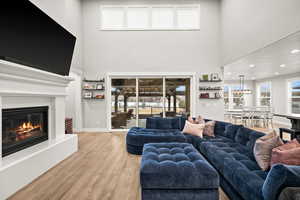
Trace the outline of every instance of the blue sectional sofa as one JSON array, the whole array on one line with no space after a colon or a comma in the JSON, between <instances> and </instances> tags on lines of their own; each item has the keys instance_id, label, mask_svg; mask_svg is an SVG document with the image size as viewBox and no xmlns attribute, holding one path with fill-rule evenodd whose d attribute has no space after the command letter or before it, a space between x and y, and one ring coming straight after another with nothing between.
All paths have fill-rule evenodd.
<instances>
[{"instance_id":1,"label":"blue sectional sofa","mask_svg":"<svg viewBox=\"0 0 300 200\"><path fill-rule=\"evenodd\" d=\"M258 200L276 200L281 191L285 187L300 187L300 166L290 166L278 164L274 166L268 171L262 171L257 164L253 153L253 149L256 139L257 139L265 134L263 133L252 130L239 125L234 125L223 122L217 122L215 129L215 137L204 137L203 139L188 135L186 136L191 143L199 150L216 169L220 175L220 185L230 198L236 200L242 199L249 200L257 199Z\"/></svg>"},{"instance_id":2,"label":"blue sectional sofa","mask_svg":"<svg viewBox=\"0 0 300 200\"><path fill-rule=\"evenodd\" d=\"M215 137L204 136L204 138L184 134L187 143L191 143L209 162L219 173L221 186L225 192L231 199L236 200L244 199L245 200L276 200L284 187L300 187L300 166L292 166L279 164L275 165L268 171L262 171L256 163L253 153L253 149L256 139L264 135L264 133L258 132L238 125L234 125L229 123L217 121L215 127ZM152 120L154 119L147 120L147 128L158 129L162 128L165 130L175 130L175 122L171 128L172 122L168 122L168 125L165 124L166 120L161 118L159 118ZM184 119L176 119L181 124L177 126L177 130L182 130Z\"/></svg>"}]
</instances>

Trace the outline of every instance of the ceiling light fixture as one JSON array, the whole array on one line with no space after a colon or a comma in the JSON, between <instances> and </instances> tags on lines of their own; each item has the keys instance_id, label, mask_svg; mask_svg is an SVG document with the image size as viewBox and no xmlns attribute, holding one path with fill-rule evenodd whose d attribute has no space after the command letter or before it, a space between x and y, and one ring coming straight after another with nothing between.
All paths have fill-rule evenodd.
<instances>
[{"instance_id":1,"label":"ceiling light fixture","mask_svg":"<svg viewBox=\"0 0 300 200\"><path fill-rule=\"evenodd\" d=\"M281 64L280 67L283 68L287 66L285 64Z\"/></svg>"},{"instance_id":2,"label":"ceiling light fixture","mask_svg":"<svg viewBox=\"0 0 300 200\"><path fill-rule=\"evenodd\" d=\"M249 66L250 68L254 68L256 66L254 64L250 64Z\"/></svg>"},{"instance_id":3,"label":"ceiling light fixture","mask_svg":"<svg viewBox=\"0 0 300 200\"><path fill-rule=\"evenodd\" d=\"M239 75L240 83L239 89L233 90L233 91L235 94L243 96L244 95L248 94L252 94L252 91L249 89L245 89L245 75Z\"/></svg>"},{"instance_id":4,"label":"ceiling light fixture","mask_svg":"<svg viewBox=\"0 0 300 200\"><path fill-rule=\"evenodd\" d=\"M300 53L300 50L299 49L295 49L291 51L291 54L295 54Z\"/></svg>"}]
</instances>

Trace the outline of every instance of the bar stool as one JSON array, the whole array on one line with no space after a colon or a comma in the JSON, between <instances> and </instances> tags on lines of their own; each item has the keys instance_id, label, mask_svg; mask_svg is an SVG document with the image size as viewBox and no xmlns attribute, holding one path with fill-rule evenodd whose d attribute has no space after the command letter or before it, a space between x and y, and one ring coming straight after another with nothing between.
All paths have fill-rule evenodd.
<instances>
[{"instance_id":1,"label":"bar stool","mask_svg":"<svg viewBox=\"0 0 300 200\"><path fill-rule=\"evenodd\" d=\"M300 135L300 130L285 128L279 128L280 134L280 138L283 139L283 132L291 134L291 140L295 138L297 138L298 135Z\"/></svg>"}]
</instances>

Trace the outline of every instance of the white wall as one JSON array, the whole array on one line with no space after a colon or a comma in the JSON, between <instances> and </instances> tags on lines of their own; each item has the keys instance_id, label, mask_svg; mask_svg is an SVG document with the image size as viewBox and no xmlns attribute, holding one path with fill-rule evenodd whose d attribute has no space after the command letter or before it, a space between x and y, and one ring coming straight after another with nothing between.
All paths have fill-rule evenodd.
<instances>
[{"instance_id":1,"label":"white wall","mask_svg":"<svg viewBox=\"0 0 300 200\"><path fill-rule=\"evenodd\" d=\"M84 59L85 73L86 78L93 79L104 77L107 72L173 72L178 72L178 76L182 72L195 72L199 73L220 72L221 63L220 58L220 0L168 1L149 0L141 2L139 1L123 1L119 2L113 1L89 0L83 2L83 11ZM100 4L119 4L127 4L160 4L200 3L201 7L201 31L100 31L100 17L99 8ZM84 101L83 114L85 128L106 128L106 101L96 102ZM215 101L211 104L206 102L202 103L197 98L197 113L212 117L219 119L223 119L223 101Z\"/></svg>"},{"instance_id":2,"label":"white wall","mask_svg":"<svg viewBox=\"0 0 300 200\"><path fill-rule=\"evenodd\" d=\"M222 0L222 31L223 53L223 59L222 57L223 64L228 64L250 53L276 41L290 34L300 30L300 0Z\"/></svg>"},{"instance_id":3,"label":"white wall","mask_svg":"<svg viewBox=\"0 0 300 200\"><path fill-rule=\"evenodd\" d=\"M80 69L83 67L82 64L82 13L81 0L29 0L37 6L57 22L65 28L74 35L77 39L72 62L71 69Z\"/></svg>"},{"instance_id":4,"label":"white wall","mask_svg":"<svg viewBox=\"0 0 300 200\"><path fill-rule=\"evenodd\" d=\"M278 76L270 78L255 81L257 82L255 83L270 81L272 85L272 106L274 110L274 113L283 114L287 114L288 110L287 109L287 97L288 93L287 88L287 80L293 78L300 77L300 71L299 73L291 74L290 75ZM290 121L284 118L276 117L275 117L274 121L285 124L290 124Z\"/></svg>"}]
</instances>

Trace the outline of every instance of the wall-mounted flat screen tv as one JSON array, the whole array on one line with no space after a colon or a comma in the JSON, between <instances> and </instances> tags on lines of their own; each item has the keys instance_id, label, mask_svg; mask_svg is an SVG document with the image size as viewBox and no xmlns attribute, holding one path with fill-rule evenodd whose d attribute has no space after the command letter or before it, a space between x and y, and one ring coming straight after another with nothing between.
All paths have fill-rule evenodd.
<instances>
[{"instance_id":1,"label":"wall-mounted flat screen tv","mask_svg":"<svg viewBox=\"0 0 300 200\"><path fill-rule=\"evenodd\" d=\"M55 21L36 6L28 0L2 0L0 7L0 59L25 65L31 67L50 72L62 75L69 75L76 39L73 35Z\"/></svg>"}]
</instances>

